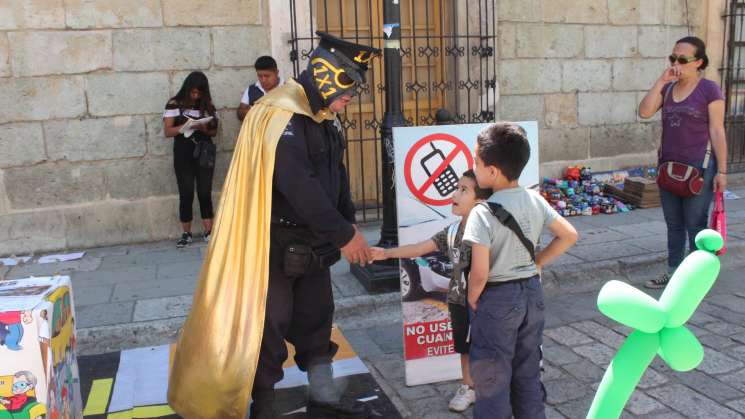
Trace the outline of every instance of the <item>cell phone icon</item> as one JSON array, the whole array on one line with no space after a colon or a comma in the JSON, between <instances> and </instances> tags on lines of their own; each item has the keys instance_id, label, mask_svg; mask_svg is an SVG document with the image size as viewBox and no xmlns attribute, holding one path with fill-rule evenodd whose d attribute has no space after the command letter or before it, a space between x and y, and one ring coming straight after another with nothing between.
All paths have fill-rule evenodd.
<instances>
[{"instance_id":1,"label":"cell phone icon","mask_svg":"<svg viewBox=\"0 0 745 419\"><path fill-rule=\"evenodd\" d=\"M449 196L452 193L457 189L458 176L452 166L448 165L437 177L433 183L438 193L443 197ZM428 177L431 177L439 167L445 159L444 153L435 147L433 143L429 143L433 150L424 157L420 163Z\"/></svg>"}]
</instances>

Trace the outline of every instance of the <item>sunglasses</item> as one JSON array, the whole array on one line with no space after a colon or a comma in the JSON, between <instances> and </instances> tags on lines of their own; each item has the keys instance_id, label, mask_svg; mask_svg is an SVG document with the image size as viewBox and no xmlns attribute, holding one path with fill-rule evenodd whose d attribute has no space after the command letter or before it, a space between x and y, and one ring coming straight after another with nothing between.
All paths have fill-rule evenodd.
<instances>
[{"instance_id":1,"label":"sunglasses","mask_svg":"<svg viewBox=\"0 0 745 419\"><path fill-rule=\"evenodd\" d=\"M682 65L684 65L698 60L698 58L694 57L689 57L681 55L679 57L673 54L668 57L668 58L671 64L673 64L677 62Z\"/></svg>"}]
</instances>

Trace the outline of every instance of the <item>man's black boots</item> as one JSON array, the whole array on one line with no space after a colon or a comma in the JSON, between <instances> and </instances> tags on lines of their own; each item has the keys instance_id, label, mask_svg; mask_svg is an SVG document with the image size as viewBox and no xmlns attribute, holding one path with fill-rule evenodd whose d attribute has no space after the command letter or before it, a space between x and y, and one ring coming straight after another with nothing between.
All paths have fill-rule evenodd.
<instances>
[{"instance_id":1,"label":"man's black boots","mask_svg":"<svg viewBox=\"0 0 745 419\"><path fill-rule=\"evenodd\" d=\"M308 368L309 392L309 399L307 413L308 419L364 419L368 418L368 412L365 406L359 403L346 403L341 401L341 392L334 386L332 368L330 364L318 364Z\"/></svg>"}]
</instances>

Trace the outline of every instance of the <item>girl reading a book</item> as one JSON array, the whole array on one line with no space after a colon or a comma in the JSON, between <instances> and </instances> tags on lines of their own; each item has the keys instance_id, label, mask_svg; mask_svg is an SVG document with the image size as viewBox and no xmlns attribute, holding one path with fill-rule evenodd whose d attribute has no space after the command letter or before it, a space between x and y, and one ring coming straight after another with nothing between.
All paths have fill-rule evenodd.
<instances>
[{"instance_id":1,"label":"girl reading a book","mask_svg":"<svg viewBox=\"0 0 745 419\"><path fill-rule=\"evenodd\" d=\"M213 151L212 138L217 134L218 120L215 107L212 101L207 77L202 72L194 71L187 76L177 94L167 102L163 116L164 124L164 133L167 138L174 138L174 165L179 194L179 216L183 232L177 247L188 246L192 241L191 223L193 218L192 209L195 185L204 229L203 236L205 242L209 240L212 227L213 209L211 196L214 165L204 164L205 159L200 157L199 152L204 153L204 149ZM208 142L211 147L200 147L200 142Z\"/></svg>"}]
</instances>

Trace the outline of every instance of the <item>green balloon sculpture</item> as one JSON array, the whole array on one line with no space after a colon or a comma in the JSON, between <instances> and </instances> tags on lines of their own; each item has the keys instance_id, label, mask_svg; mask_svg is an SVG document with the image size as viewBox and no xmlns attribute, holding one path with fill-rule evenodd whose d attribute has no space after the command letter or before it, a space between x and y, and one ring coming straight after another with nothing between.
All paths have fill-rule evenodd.
<instances>
[{"instance_id":1,"label":"green balloon sculpture","mask_svg":"<svg viewBox=\"0 0 745 419\"><path fill-rule=\"evenodd\" d=\"M658 301L632 286L621 281L610 281L602 287L598 297L598 308L606 316L634 329L619 349L604 375L587 416L588 419L604 419L619 418L626 404L646 369L657 354L675 371L688 371L697 367L704 358L703 348L695 336L685 325L714 283L720 271L720 262L715 253L723 246L723 238L717 231L706 229L699 233L694 240L699 250L688 255L676 270Z\"/></svg>"}]
</instances>

